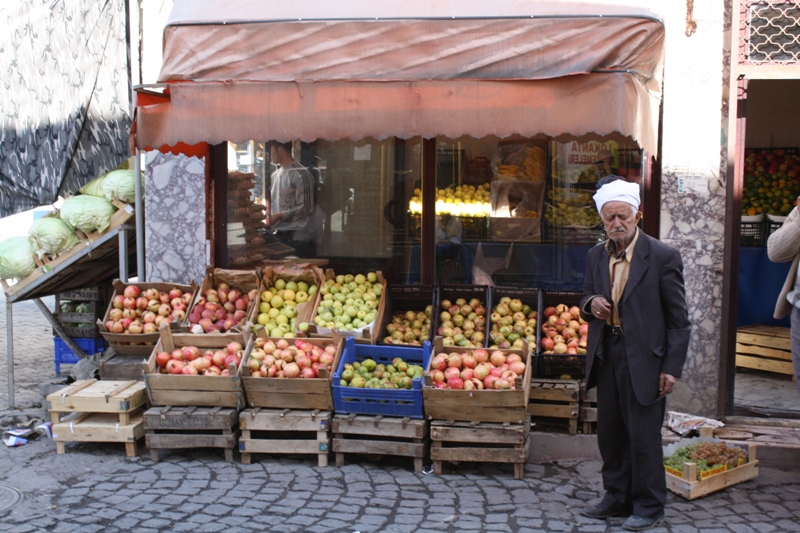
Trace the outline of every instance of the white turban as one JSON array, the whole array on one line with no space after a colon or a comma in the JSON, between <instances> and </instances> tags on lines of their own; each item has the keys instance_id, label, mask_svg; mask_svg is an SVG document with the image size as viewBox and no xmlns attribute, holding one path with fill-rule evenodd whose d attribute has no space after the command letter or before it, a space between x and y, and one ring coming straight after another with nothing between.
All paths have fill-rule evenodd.
<instances>
[{"instance_id":1,"label":"white turban","mask_svg":"<svg viewBox=\"0 0 800 533\"><path fill-rule=\"evenodd\" d=\"M614 201L620 201L632 205L637 211L640 204L639 185L635 183L628 182L623 179L619 179L603 185L593 197L597 208L598 212L602 214L602 208L607 202Z\"/></svg>"}]
</instances>

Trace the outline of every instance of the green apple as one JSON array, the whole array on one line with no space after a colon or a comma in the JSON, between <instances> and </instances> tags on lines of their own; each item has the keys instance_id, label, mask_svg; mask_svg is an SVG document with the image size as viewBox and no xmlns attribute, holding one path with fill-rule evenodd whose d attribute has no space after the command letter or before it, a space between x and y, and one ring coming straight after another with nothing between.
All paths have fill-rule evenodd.
<instances>
[{"instance_id":1,"label":"green apple","mask_svg":"<svg viewBox=\"0 0 800 533\"><path fill-rule=\"evenodd\" d=\"M276 280L275 279L274 286L277 290L281 290L285 289L286 285L286 281L280 278Z\"/></svg>"},{"instance_id":2,"label":"green apple","mask_svg":"<svg viewBox=\"0 0 800 533\"><path fill-rule=\"evenodd\" d=\"M267 324L268 323L270 318L268 314L266 313L260 313L257 317L257 323L262 326Z\"/></svg>"},{"instance_id":3,"label":"green apple","mask_svg":"<svg viewBox=\"0 0 800 533\"><path fill-rule=\"evenodd\" d=\"M377 282L377 277L376 273L372 272L369 272L367 275L367 279L370 283L374 283Z\"/></svg>"},{"instance_id":4,"label":"green apple","mask_svg":"<svg viewBox=\"0 0 800 533\"><path fill-rule=\"evenodd\" d=\"M309 324L306 322L301 322L301 323L297 325L297 329L302 332L307 332L309 329Z\"/></svg>"},{"instance_id":5,"label":"green apple","mask_svg":"<svg viewBox=\"0 0 800 533\"><path fill-rule=\"evenodd\" d=\"M295 297L295 301L298 303L302 303L308 301L309 297L308 293L304 291L300 290L296 293Z\"/></svg>"},{"instance_id":6,"label":"green apple","mask_svg":"<svg viewBox=\"0 0 800 533\"><path fill-rule=\"evenodd\" d=\"M309 286L307 291L309 295L309 296L313 296L317 291L318 289L316 285L312 285L310 286Z\"/></svg>"},{"instance_id":7,"label":"green apple","mask_svg":"<svg viewBox=\"0 0 800 533\"><path fill-rule=\"evenodd\" d=\"M280 309L273 307L268 312L269 317L273 319L280 315Z\"/></svg>"},{"instance_id":8,"label":"green apple","mask_svg":"<svg viewBox=\"0 0 800 533\"><path fill-rule=\"evenodd\" d=\"M309 284L303 281L298 281L297 284L297 289L295 290L299 291L308 292L309 288Z\"/></svg>"},{"instance_id":9,"label":"green apple","mask_svg":"<svg viewBox=\"0 0 800 533\"><path fill-rule=\"evenodd\" d=\"M279 308L278 309L282 307L284 302L283 298L277 295L275 295L270 302L271 307L275 308Z\"/></svg>"},{"instance_id":10,"label":"green apple","mask_svg":"<svg viewBox=\"0 0 800 533\"><path fill-rule=\"evenodd\" d=\"M271 304L267 301L262 301L259 305L259 312L262 313L267 313L271 308Z\"/></svg>"}]
</instances>

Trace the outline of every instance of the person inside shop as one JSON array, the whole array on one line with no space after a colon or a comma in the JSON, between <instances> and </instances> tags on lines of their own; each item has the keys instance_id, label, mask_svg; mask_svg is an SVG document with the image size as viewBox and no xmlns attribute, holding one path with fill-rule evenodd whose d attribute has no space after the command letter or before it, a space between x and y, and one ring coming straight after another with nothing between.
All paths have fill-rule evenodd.
<instances>
[{"instance_id":1,"label":"person inside shop","mask_svg":"<svg viewBox=\"0 0 800 533\"><path fill-rule=\"evenodd\" d=\"M455 267L460 266L464 284L471 282L472 260L472 253L466 246L462 246L462 234L463 230L462 223L459 217L448 214L436 215L435 235L436 239L436 256L437 278L444 282L452 282L451 277L455 275Z\"/></svg>"},{"instance_id":2,"label":"person inside shop","mask_svg":"<svg viewBox=\"0 0 800 533\"><path fill-rule=\"evenodd\" d=\"M790 269L776 303L774 314L774 318L781 319L790 314L790 347L796 384L800 391L800 270L798 266L800 262L800 213L797 208L800 203L800 197L798 197L793 208L780 228L770 235L767 242L767 251L769 259L773 262L780 263L792 261Z\"/></svg>"},{"instance_id":3,"label":"person inside shop","mask_svg":"<svg viewBox=\"0 0 800 533\"><path fill-rule=\"evenodd\" d=\"M315 194L315 178L309 170L295 160L292 154L292 142L281 143L273 140L270 144L271 162L279 167L271 176L270 185L270 195L268 209L268 224L273 229L278 240L293 248L297 257L308 258L316 257Z\"/></svg>"},{"instance_id":4,"label":"person inside shop","mask_svg":"<svg viewBox=\"0 0 800 533\"><path fill-rule=\"evenodd\" d=\"M661 522L665 514L666 486L663 463L661 429L664 418L666 398L681 376L688 349L691 327L686 306L682 259L679 251L645 234L636 226L641 219L639 186L612 175L600 181L594 200L607 234L607 240L588 251L581 315L589 324L586 369L587 389L597 386L597 426L598 444L603 462L602 477L605 493L601 501L582 510L581 515L597 519L627 515L623 528L633 531L647 530Z\"/></svg>"}]
</instances>

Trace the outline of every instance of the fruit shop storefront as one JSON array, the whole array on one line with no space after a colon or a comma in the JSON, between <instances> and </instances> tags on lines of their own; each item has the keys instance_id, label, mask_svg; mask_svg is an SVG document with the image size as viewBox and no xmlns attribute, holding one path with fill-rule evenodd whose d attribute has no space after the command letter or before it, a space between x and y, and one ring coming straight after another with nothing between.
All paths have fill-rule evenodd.
<instances>
[{"instance_id":1,"label":"fruit shop storefront","mask_svg":"<svg viewBox=\"0 0 800 533\"><path fill-rule=\"evenodd\" d=\"M389 284L470 284L535 287L553 291L581 290L586 250L605 237L591 198L598 178L614 173L643 185L645 232L658 234L658 184L652 180L651 162L657 153L664 49L664 23L651 13L640 8L555 2L505 1L490 5L473 1L380 5L364 2L330 5L307 1L267 7L257 2L219 3L176 1L164 34L164 53L159 86L139 88L132 140L145 155L147 220L145 230L147 279L173 280L202 279L207 264L228 268L250 268L289 256L325 261L334 271L381 271ZM311 177L296 194L306 231L287 240L269 229L270 196L274 194L275 142L288 143L290 155Z\"/></svg>"}]
</instances>

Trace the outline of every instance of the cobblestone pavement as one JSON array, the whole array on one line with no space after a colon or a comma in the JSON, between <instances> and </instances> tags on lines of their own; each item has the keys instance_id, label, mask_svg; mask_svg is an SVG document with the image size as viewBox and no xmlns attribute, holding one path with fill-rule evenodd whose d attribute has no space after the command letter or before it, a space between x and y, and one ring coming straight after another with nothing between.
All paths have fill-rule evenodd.
<instances>
[{"instance_id":1,"label":"cobblestone pavement","mask_svg":"<svg viewBox=\"0 0 800 533\"><path fill-rule=\"evenodd\" d=\"M602 496L599 461L585 461L526 465L525 480L515 481L510 466L474 465L449 466L443 476L411 473L410 462L397 458L373 462L361 459L345 466L319 468L310 456L278 456L254 455L252 465L243 465L235 453L233 463L226 463L218 450L197 450L171 453L155 464L140 440L139 456L128 459L121 444L68 444L66 455L56 455L53 441L39 440L17 448L0 447L0 531L104 532L133 531L247 532L252 531L304 532L596 532L621 531L622 517L600 522L579 516L580 508ZM691 502L670 493L665 523L652 530L658 533L728 532L753 533L788 531L800 532L800 472L761 467L758 478ZM0 398L0 425L41 416L38 383L53 376L51 330L33 303L14 304L17 400L22 409L7 410L4 364L0 373L4 388ZM4 305L0 325L5 328Z\"/></svg>"}]
</instances>

